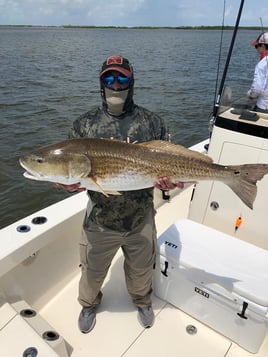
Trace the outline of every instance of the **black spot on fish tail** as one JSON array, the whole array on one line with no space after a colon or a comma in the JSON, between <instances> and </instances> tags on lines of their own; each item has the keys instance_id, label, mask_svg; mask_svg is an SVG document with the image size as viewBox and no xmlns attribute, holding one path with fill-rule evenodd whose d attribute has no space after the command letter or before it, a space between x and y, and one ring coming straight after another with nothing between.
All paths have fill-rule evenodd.
<instances>
[{"instance_id":1,"label":"black spot on fish tail","mask_svg":"<svg viewBox=\"0 0 268 357\"><path fill-rule=\"evenodd\" d=\"M234 171L233 172L233 179L227 183L228 185L238 196L249 208L253 209L253 204L255 200L257 193L257 188L256 183L264 177L268 172L268 164L244 164L246 165L233 166ZM230 166L229 169L233 167Z\"/></svg>"}]
</instances>

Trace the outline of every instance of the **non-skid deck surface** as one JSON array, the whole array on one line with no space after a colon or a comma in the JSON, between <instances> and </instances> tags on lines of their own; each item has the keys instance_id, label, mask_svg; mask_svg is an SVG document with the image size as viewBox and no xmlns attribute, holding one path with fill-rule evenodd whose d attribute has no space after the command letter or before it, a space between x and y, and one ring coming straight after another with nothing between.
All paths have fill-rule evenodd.
<instances>
[{"instance_id":1,"label":"non-skid deck surface","mask_svg":"<svg viewBox=\"0 0 268 357\"><path fill-rule=\"evenodd\" d=\"M231 346L230 341L195 320L174 307L153 296L153 306L156 316L154 327L147 329L143 329L137 319L137 310L133 305L125 287L122 264L124 260L119 253L115 259L103 289L103 300L97 314L97 322L95 328L88 334L81 334L77 325L77 320L81 308L77 301L77 293L79 276L73 279L64 290L42 309L41 314L65 339L71 345L72 357L118 357L123 356L130 357L134 356L155 357L162 356L175 357L190 357L194 356L205 357L211 356L216 357L224 357ZM189 335L186 331L187 325L194 325L197 329L197 334Z\"/></svg>"}]
</instances>

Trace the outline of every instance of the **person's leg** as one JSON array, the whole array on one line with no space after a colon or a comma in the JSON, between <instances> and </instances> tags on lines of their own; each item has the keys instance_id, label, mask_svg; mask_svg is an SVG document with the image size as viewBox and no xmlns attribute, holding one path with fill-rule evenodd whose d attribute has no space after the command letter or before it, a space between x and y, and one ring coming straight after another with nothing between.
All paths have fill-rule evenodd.
<instances>
[{"instance_id":1,"label":"person's leg","mask_svg":"<svg viewBox=\"0 0 268 357\"><path fill-rule=\"evenodd\" d=\"M100 304L102 296L101 289L104 280L111 264L111 262L121 244L122 238L117 232L109 231L100 231L98 226L90 226L91 231L84 229L81 240L80 245L81 273L79 284L79 292L78 301L83 307L83 308L79 316L79 327L82 333L86 333L91 331L95 325L96 319L96 307Z\"/></svg>"},{"instance_id":2,"label":"person's leg","mask_svg":"<svg viewBox=\"0 0 268 357\"><path fill-rule=\"evenodd\" d=\"M125 240L122 246L125 258L124 266L127 289L132 298L134 304L137 306L139 314L139 320L144 327L151 327L154 321L154 315L151 306L151 297L153 272L155 261L155 255L156 233L154 218L154 210L152 209L147 215L141 225L136 229L125 237Z\"/></svg>"}]
</instances>

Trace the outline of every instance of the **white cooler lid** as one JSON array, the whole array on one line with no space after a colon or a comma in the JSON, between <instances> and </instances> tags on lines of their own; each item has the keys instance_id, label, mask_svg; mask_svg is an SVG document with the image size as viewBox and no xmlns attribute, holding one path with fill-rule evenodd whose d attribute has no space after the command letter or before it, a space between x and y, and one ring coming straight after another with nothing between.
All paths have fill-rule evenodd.
<instances>
[{"instance_id":1,"label":"white cooler lid","mask_svg":"<svg viewBox=\"0 0 268 357\"><path fill-rule=\"evenodd\" d=\"M187 219L184 219L177 222L168 228L158 239L158 248L161 254L187 269L192 269L198 275L202 275L212 283L220 285L229 291L232 291L245 298L259 305L268 307L268 251L203 225Z\"/></svg>"}]
</instances>

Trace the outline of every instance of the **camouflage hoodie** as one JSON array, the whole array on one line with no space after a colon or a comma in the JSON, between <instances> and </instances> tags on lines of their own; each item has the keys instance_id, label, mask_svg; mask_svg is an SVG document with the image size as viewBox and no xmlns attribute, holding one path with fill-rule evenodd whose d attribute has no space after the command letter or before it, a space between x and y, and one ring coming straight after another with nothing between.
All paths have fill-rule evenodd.
<instances>
[{"instance_id":1,"label":"camouflage hoodie","mask_svg":"<svg viewBox=\"0 0 268 357\"><path fill-rule=\"evenodd\" d=\"M69 134L69 138L82 138L86 137L91 138L112 138L125 141L132 143L138 143L157 139L166 140L166 128L163 120L157 115L145 109L134 104L133 99L134 76L132 71L132 80L128 89L128 95L124 107L124 113L120 116L113 116L108 113L104 86L100 79L102 103L102 107L93 109L87 112L74 121L73 126ZM93 222L101 226L107 227L113 230L123 232L131 231L141 223L148 210L152 208L153 204L153 188L147 189L121 192L121 195L112 195L105 197L102 193L91 191L87 191L93 205L91 211L85 222L86 226L90 227L90 223Z\"/></svg>"},{"instance_id":2,"label":"camouflage hoodie","mask_svg":"<svg viewBox=\"0 0 268 357\"><path fill-rule=\"evenodd\" d=\"M121 117L115 117L110 115L103 109L97 108L84 114L75 121L69 134L69 138L90 137L112 138L131 142L131 143L148 141L157 139L166 140L166 129L163 120L158 116L141 107L135 105L133 112L127 113ZM87 219L86 225L90 225L91 221L99 225L121 232L130 231L140 224L147 212L153 206L153 188L147 189L121 192L121 195L105 197L102 193L91 191L87 191L92 202L92 209L90 215Z\"/></svg>"}]
</instances>

